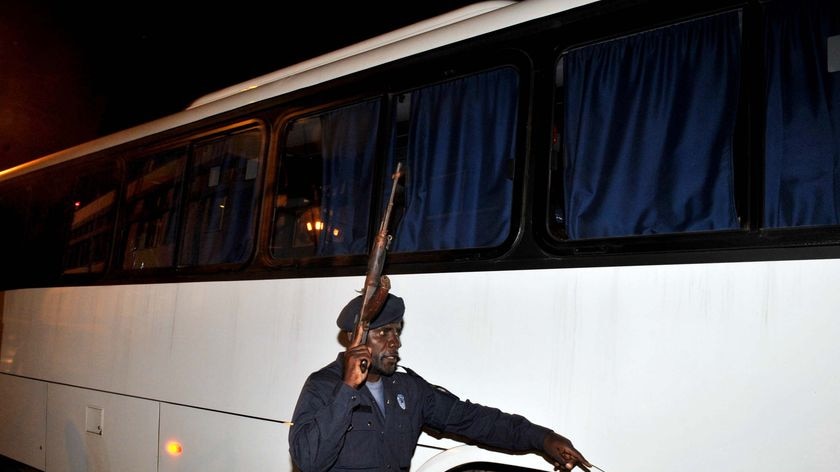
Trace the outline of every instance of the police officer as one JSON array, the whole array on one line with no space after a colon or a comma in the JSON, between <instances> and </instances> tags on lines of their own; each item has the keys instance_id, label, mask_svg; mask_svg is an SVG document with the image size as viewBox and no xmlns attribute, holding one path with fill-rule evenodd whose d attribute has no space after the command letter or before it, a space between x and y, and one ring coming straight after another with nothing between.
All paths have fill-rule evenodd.
<instances>
[{"instance_id":1,"label":"police officer","mask_svg":"<svg viewBox=\"0 0 840 472\"><path fill-rule=\"evenodd\" d=\"M422 428L427 427L444 434L467 439L481 445L518 452L540 452L559 469L571 469L577 465L586 471L591 465L568 439L544 427L533 424L523 417L458 399L443 388L432 385L407 368L405 373L397 371L405 306L403 299L390 293L380 313L371 323L366 343L358 346L350 346L333 362L309 376L303 387L296 406L289 438L291 458L302 472L317 472L347 469L377 471L408 470ZM337 325L351 338L362 303L362 297L358 296L349 302L338 316ZM360 365L364 359L370 367L363 371Z\"/></svg>"}]
</instances>

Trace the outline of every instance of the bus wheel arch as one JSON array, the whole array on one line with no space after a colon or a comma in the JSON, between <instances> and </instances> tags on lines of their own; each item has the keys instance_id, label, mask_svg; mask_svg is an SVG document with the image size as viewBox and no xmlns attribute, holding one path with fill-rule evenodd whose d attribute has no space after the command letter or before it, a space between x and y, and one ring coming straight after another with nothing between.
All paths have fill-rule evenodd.
<instances>
[{"instance_id":1,"label":"bus wheel arch","mask_svg":"<svg viewBox=\"0 0 840 472\"><path fill-rule=\"evenodd\" d=\"M461 445L441 451L417 467L412 467L412 472L526 472L549 471L554 469L538 454L514 454L493 451L470 445Z\"/></svg>"}]
</instances>

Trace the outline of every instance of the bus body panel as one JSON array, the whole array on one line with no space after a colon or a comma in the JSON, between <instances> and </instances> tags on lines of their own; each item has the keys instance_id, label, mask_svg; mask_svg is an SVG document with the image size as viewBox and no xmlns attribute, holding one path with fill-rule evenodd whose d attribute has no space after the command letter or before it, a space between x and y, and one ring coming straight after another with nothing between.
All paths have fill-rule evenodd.
<instances>
[{"instance_id":1,"label":"bus body panel","mask_svg":"<svg viewBox=\"0 0 840 472\"><path fill-rule=\"evenodd\" d=\"M46 469L51 472L78 471L100 472L113 471L137 472L156 471L158 459L157 446L159 406L157 402L144 399L58 384L52 383L48 384Z\"/></svg>"},{"instance_id":2,"label":"bus body panel","mask_svg":"<svg viewBox=\"0 0 840 472\"><path fill-rule=\"evenodd\" d=\"M570 435L591 460L607 469L703 470L711 463L726 463L730 470L802 466L820 469L837 460L840 384L835 361L840 355L840 322L835 313L840 301L835 282L840 276L840 260L799 261L646 266L494 272L401 275L392 277L393 292L406 299L407 309L400 362L464 399L518 413ZM286 453L285 429L304 378L342 351L334 319L343 304L354 296L359 277L325 279L23 290L6 292L2 366L7 373L53 382L82 385L126 395L265 419ZM94 342L83 333L99 332L98 340L144 329L151 334L87 349L80 347ZM127 307L144 307L143 317L112 312L118 299ZM37 324L51 325L39 339L24 335ZM67 295L76 290L87 303L67 303ZM59 338L70 328L77 343Z\"/></svg>"},{"instance_id":3,"label":"bus body panel","mask_svg":"<svg viewBox=\"0 0 840 472\"><path fill-rule=\"evenodd\" d=\"M163 403L161 407L159 451L161 451L159 472L194 471L220 472L254 470L291 471L291 464L287 450L288 425L218 412L210 412L199 409ZM179 455L167 453L167 444L172 441L178 442L183 448Z\"/></svg>"},{"instance_id":4,"label":"bus body panel","mask_svg":"<svg viewBox=\"0 0 840 472\"><path fill-rule=\"evenodd\" d=\"M342 295L355 296L354 278L286 280L282 281L251 281L82 287L59 287L48 289L29 289L7 292L2 350L3 370L9 373L112 392L277 420L290 418L298 391L288 385L302 386L307 372L332 359L314 354L332 351L337 331L332 314L339 312Z\"/></svg>"},{"instance_id":5,"label":"bus body panel","mask_svg":"<svg viewBox=\"0 0 840 472\"><path fill-rule=\"evenodd\" d=\"M6 456L19 462L41 469L45 468L46 422L47 408L47 382L7 375L0 375L0 431L0 455Z\"/></svg>"}]
</instances>

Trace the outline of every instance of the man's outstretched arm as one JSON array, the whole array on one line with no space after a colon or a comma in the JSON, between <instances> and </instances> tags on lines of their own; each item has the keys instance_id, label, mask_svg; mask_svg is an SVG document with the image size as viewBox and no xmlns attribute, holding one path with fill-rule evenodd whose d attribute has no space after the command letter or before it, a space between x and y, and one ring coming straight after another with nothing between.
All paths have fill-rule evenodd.
<instances>
[{"instance_id":1,"label":"man's outstretched arm","mask_svg":"<svg viewBox=\"0 0 840 472\"><path fill-rule=\"evenodd\" d=\"M587 471L591 465L568 439L547 428L532 423L522 416L503 412L498 409L460 400L452 394L436 388L429 388L427 398L428 411L434 413L427 417L427 424L440 431L465 437L482 445L517 451L527 451L542 452L545 458L555 466L556 470L570 470L577 466Z\"/></svg>"}]
</instances>

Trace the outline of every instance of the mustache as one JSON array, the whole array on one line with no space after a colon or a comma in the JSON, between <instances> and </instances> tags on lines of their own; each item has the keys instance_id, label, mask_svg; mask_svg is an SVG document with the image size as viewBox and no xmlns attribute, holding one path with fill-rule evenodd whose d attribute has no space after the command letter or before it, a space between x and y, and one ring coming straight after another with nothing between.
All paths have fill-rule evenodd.
<instances>
[{"instance_id":1,"label":"mustache","mask_svg":"<svg viewBox=\"0 0 840 472\"><path fill-rule=\"evenodd\" d=\"M381 360L385 360L387 358L394 358L395 362L399 362L401 359L398 353L397 352L394 352L390 353L382 353L377 357Z\"/></svg>"}]
</instances>

